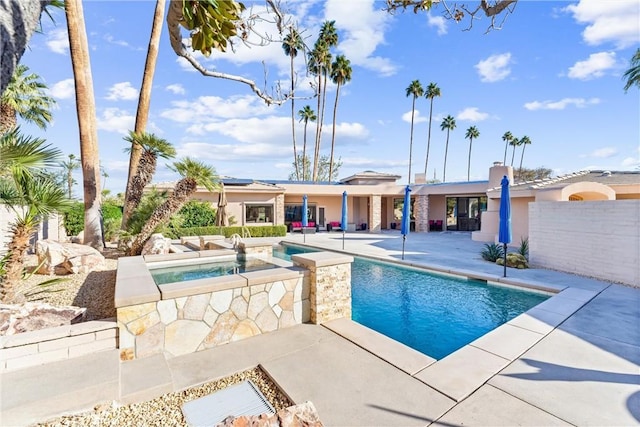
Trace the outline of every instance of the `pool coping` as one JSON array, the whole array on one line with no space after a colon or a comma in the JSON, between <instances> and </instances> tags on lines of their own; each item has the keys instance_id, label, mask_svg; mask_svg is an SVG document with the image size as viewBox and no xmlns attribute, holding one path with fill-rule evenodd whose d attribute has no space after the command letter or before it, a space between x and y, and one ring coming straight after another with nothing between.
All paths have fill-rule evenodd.
<instances>
[{"instance_id":1,"label":"pool coping","mask_svg":"<svg viewBox=\"0 0 640 427\"><path fill-rule=\"evenodd\" d=\"M331 251L390 264L400 265L461 278L470 278L500 285L505 285L553 294L548 299L439 360L432 359L428 356L350 319L341 319L323 324L326 328L392 365L457 402L462 401L485 384L493 377L548 335L576 312L599 294L602 290L595 291L502 277L463 269L447 268L394 260L386 258L324 248L316 246L282 241L286 245L304 247L326 251ZM414 372L414 368L422 363L424 367ZM415 352L429 359L421 359L414 354Z\"/></svg>"}]
</instances>

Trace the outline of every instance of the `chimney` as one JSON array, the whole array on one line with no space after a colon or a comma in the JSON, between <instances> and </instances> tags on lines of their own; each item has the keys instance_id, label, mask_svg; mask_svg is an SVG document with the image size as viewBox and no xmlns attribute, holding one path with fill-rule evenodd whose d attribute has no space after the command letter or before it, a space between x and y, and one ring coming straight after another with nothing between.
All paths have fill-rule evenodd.
<instances>
[{"instance_id":1,"label":"chimney","mask_svg":"<svg viewBox=\"0 0 640 427\"><path fill-rule=\"evenodd\" d=\"M502 179L505 174L508 178L511 186L514 184L513 169L511 166L503 166L502 162L496 161L490 169L489 174L489 179L488 188L492 188L499 187Z\"/></svg>"},{"instance_id":2,"label":"chimney","mask_svg":"<svg viewBox=\"0 0 640 427\"><path fill-rule=\"evenodd\" d=\"M416 173L415 176L415 184L425 184L426 182L426 175L423 173Z\"/></svg>"}]
</instances>

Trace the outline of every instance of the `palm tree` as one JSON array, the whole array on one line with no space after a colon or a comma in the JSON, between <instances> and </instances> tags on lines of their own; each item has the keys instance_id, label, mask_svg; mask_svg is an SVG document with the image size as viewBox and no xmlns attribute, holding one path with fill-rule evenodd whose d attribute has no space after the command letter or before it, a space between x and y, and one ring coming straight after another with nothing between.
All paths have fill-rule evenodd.
<instances>
[{"instance_id":1,"label":"palm tree","mask_svg":"<svg viewBox=\"0 0 640 427\"><path fill-rule=\"evenodd\" d=\"M316 115L313 109L307 104L304 108L298 111L298 114L300 118L300 121L304 121L304 138L302 160L302 180L309 180L307 173L306 167L309 162L306 155L307 137L307 126L309 121L315 122L317 119Z\"/></svg>"},{"instance_id":2,"label":"palm tree","mask_svg":"<svg viewBox=\"0 0 640 427\"><path fill-rule=\"evenodd\" d=\"M217 183L217 176L214 168L201 162L187 157L174 163L170 169L182 176L181 180L177 182L175 187L172 193L167 200L155 209L151 216L133 242L130 251L130 255L139 255L141 252L145 243L156 229L170 220L189 200L192 194L196 192L198 186L204 186L208 191L213 191Z\"/></svg>"},{"instance_id":3,"label":"palm tree","mask_svg":"<svg viewBox=\"0 0 640 427\"><path fill-rule=\"evenodd\" d=\"M97 127L93 86L86 31L81 0L65 0L65 10L70 48L70 54L73 70L78 121L79 129L80 153L83 176L84 204L85 211L84 220L84 243L102 251L103 247L101 216L101 203L99 161Z\"/></svg>"},{"instance_id":4,"label":"palm tree","mask_svg":"<svg viewBox=\"0 0 640 427\"><path fill-rule=\"evenodd\" d=\"M156 170L158 157L169 159L174 157L176 153L175 148L167 141L152 134L144 132L139 134L131 131L125 140L131 143L131 147L140 147L141 155L136 171L132 178L129 194L125 201L124 209L133 212L139 205L142 198L144 188L151 182ZM125 150L130 150L130 147Z\"/></svg>"},{"instance_id":5,"label":"palm tree","mask_svg":"<svg viewBox=\"0 0 640 427\"><path fill-rule=\"evenodd\" d=\"M299 50L304 49L304 44L301 36L295 27L291 26L288 33L285 37L282 44L282 47L286 55L290 57L291 90L291 112L292 134L294 157L294 162L297 158L296 138L295 131L295 102L293 94L295 86L294 63L294 59L297 55ZM297 162L295 162L295 167L296 179L299 180L300 178Z\"/></svg>"},{"instance_id":6,"label":"palm tree","mask_svg":"<svg viewBox=\"0 0 640 427\"><path fill-rule=\"evenodd\" d=\"M424 175L426 180L430 147L431 129L432 119L433 103L434 97L441 97L441 91L436 83L430 82L425 91L425 97L430 100L429 128L428 129L428 140L425 164Z\"/></svg>"},{"instance_id":7,"label":"palm tree","mask_svg":"<svg viewBox=\"0 0 640 427\"><path fill-rule=\"evenodd\" d=\"M351 80L352 74L352 69L350 65L350 61L343 55L338 55L331 68L331 78L333 83L336 84L336 96L334 104L332 138L330 158L329 169L329 184L333 175L334 151L336 127L336 116L340 90L340 87Z\"/></svg>"},{"instance_id":8,"label":"palm tree","mask_svg":"<svg viewBox=\"0 0 640 427\"><path fill-rule=\"evenodd\" d=\"M512 166L513 166L515 151L516 147L520 145L521 143L519 139L514 137L509 143L513 148L512 154L511 165Z\"/></svg>"},{"instance_id":9,"label":"palm tree","mask_svg":"<svg viewBox=\"0 0 640 427\"><path fill-rule=\"evenodd\" d=\"M446 168L448 149L450 131L456 128L456 124L455 119L450 114L441 122L441 130L447 130L447 137L446 141L444 161L443 174L443 182L446 182Z\"/></svg>"},{"instance_id":10,"label":"palm tree","mask_svg":"<svg viewBox=\"0 0 640 427\"><path fill-rule=\"evenodd\" d=\"M623 76L627 79L626 83L624 87L625 92L634 85L640 87L640 48L638 48L635 53L632 57L630 63L630 68L625 72Z\"/></svg>"},{"instance_id":11,"label":"palm tree","mask_svg":"<svg viewBox=\"0 0 640 427\"><path fill-rule=\"evenodd\" d=\"M76 181L73 177L73 172L80 168L80 163L74 154L69 154L68 156L69 160L60 162L59 165L62 169L66 179L68 194L68 198L71 199L73 198L72 190L74 185Z\"/></svg>"},{"instance_id":12,"label":"palm tree","mask_svg":"<svg viewBox=\"0 0 640 427\"><path fill-rule=\"evenodd\" d=\"M532 143L532 142L528 136L523 136L520 140L520 145L524 146L523 147L521 156L521 160L519 170L518 177L521 178L522 168L524 153L527 144L528 145Z\"/></svg>"},{"instance_id":13,"label":"palm tree","mask_svg":"<svg viewBox=\"0 0 640 427\"><path fill-rule=\"evenodd\" d=\"M414 126L415 106L416 99L423 96L424 90L419 80L414 80L406 89L406 97L412 96L412 113L411 120L410 143L409 161L408 178L408 185L411 181L412 151L413 135Z\"/></svg>"},{"instance_id":14,"label":"palm tree","mask_svg":"<svg viewBox=\"0 0 640 427\"><path fill-rule=\"evenodd\" d=\"M157 61L159 44L162 31L166 0L157 0L153 18L151 33L148 48L139 97L134 128L134 133L139 134L145 131L149 114L152 85ZM132 181L138 167L142 153L139 145L132 144L130 154L130 159L127 183L125 195L125 202L129 196ZM132 205L125 203L121 225L122 230L126 229L126 225L132 212L126 209Z\"/></svg>"},{"instance_id":15,"label":"palm tree","mask_svg":"<svg viewBox=\"0 0 640 427\"><path fill-rule=\"evenodd\" d=\"M51 122L52 116L50 110L54 107L55 103L54 99L46 95L47 86L42 82L37 74L33 73L27 74L29 70L27 66L20 64L16 68L6 89L0 98L0 134L17 127L17 117L19 116L23 119L36 125L41 129L45 129L47 124Z\"/></svg>"},{"instance_id":16,"label":"palm tree","mask_svg":"<svg viewBox=\"0 0 640 427\"><path fill-rule=\"evenodd\" d=\"M502 137L502 140L505 141L505 148L503 164L504 165L506 166L506 162L507 150L510 143L514 138L514 137L510 131L506 131Z\"/></svg>"},{"instance_id":17,"label":"palm tree","mask_svg":"<svg viewBox=\"0 0 640 427\"><path fill-rule=\"evenodd\" d=\"M470 166L471 158L472 142L474 138L478 138L480 135L479 130L475 127L477 126L472 126L467 129L466 133L465 138L470 140L469 152L468 163L468 181L470 181Z\"/></svg>"},{"instance_id":18,"label":"palm tree","mask_svg":"<svg viewBox=\"0 0 640 427\"><path fill-rule=\"evenodd\" d=\"M20 302L23 298L16 292L23 273L23 262L32 236L37 230L42 218L54 212L62 210L68 206L68 200L65 196L65 191L42 172L46 168L56 166L60 151L45 144L46 140L22 136L18 128L0 135L0 203L15 212L16 220L10 227L11 239L7 247L9 251L3 260L4 277L0 278L0 301L4 303Z\"/></svg>"}]
</instances>

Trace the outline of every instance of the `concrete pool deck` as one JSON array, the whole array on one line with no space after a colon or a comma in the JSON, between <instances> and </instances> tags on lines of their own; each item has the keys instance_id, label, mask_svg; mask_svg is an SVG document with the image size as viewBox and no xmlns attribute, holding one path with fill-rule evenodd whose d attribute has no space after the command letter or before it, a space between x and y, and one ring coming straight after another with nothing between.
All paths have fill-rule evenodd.
<instances>
[{"instance_id":1,"label":"concrete pool deck","mask_svg":"<svg viewBox=\"0 0 640 427\"><path fill-rule=\"evenodd\" d=\"M1 374L0 425L14 425L41 421L62 412L79 410L104 400L139 401L215 379L259 364L296 403L311 399L325 425L399 426L452 425L638 425L640 421L640 290L563 273L541 269L519 270L508 269L509 280L564 289L562 293L439 362L350 321L340 320L317 326L304 324L208 350L167 360L160 356L120 364L115 351ZM415 233L408 236L405 247L405 261L442 270L460 270L495 278L502 276L502 268L484 261L478 256L483 244L471 241L470 233ZM344 246L348 253L400 260L402 239L397 231L379 234L347 233ZM289 235L281 240L337 250L343 249L341 233L320 233L313 235Z\"/></svg>"}]
</instances>

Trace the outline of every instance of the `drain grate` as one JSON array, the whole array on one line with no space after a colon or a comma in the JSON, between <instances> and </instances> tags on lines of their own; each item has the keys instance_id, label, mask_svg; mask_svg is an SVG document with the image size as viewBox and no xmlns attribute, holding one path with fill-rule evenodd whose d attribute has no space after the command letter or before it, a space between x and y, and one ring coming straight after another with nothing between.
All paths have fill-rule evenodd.
<instances>
[{"instance_id":1,"label":"drain grate","mask_svg":"<svg viewBox=\"0 0 640 427\"><path fill-rule=\"evenodd\" d=\"M250 379L226 388L201 398L186 402L182 407L182 411L186 421L191 426L215 426L229 416L235 417L244 415L249 416L267 413L274 414L275 410L258 388Z\"/></svg>"}]
</instances>

